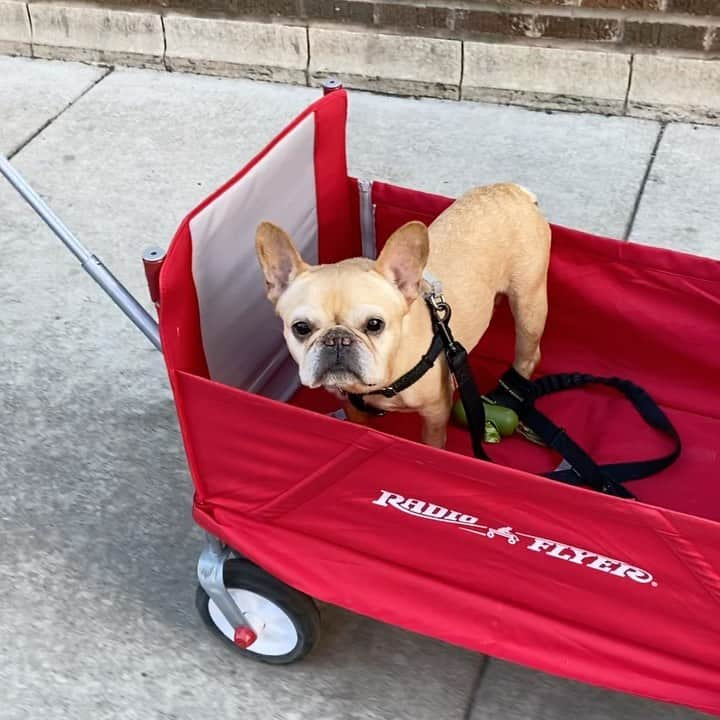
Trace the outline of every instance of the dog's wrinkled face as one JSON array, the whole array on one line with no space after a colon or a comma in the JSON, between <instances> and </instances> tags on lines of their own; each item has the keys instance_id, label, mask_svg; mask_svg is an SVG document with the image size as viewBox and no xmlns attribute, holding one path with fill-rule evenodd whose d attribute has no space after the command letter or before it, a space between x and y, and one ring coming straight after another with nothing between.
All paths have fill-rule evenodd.
<instances>
[{"instance_id":1,"label":"dog's wrinkled face","mask_svg":"<svg viewBox=\"0 0 720 720\"><path fill-rule=\"evenodd\" d=\"M291 354L298 364L301 383L307 386L362 393L391 383L391 360L397 352L402 337L403 321L412 302L417 298L428 251L427 228L418 221L402 227L389 239L377 261L356 258L329 265L310 266L303 262L287 233L269 223L261 223L256 238L258 257L266 279L268 294L284 324L284 335Z\"/></svg>"}]
</instances>

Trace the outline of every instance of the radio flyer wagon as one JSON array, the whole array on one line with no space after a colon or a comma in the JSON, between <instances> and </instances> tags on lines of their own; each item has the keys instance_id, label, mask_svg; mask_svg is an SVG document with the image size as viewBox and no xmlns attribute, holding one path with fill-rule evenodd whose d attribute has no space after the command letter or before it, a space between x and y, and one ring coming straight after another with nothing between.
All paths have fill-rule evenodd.
<instances>
[{"instance_id":1,"label":"radio flyer wagon","mask_svg":"<svg viewBox=\"0 0 720 720\"><path fill-rule=\"evenodd\" d=\"M308 262L331 262L359 254L373 256L393 230L413 218L430 223L452 200L379 182L360 182L348 176L345 143L347 97L341 87L329 92L303 112L248 165L185 217L167 251L146 253L148 278L159 312L159 326L96 259L80 245L3 158L1 169L134 322L164 353L195 490L193 517L209 536L199 561L198 608L208 624L247 655L279 664L300 658L315 644L320 620L313 598L487 654L588 683L720 713L720 262L594 236L557 226L553 228L549 321L543 343L542 372L576 371L630 377L653 395L676 426L684 444L680 459L660 474L631 483L639 501L614 498L538 476L557 466L558 456L521 438L502 441L493 464L472 458L469 434L458 426L450 429L447 451L419 445L419 426L413 416L390 414L366 428L335 418L336 399L300 387L254 257L254 228L267 219L288 230ZM601 462L616 462L665 448L666 440L645 426L624 400L605 390L559 393L543 402L543 408ZM501 305L488 332L470 358L481 387L491 389L512 359L513 331L509 311Z\"/></svg>"}]
</instances>

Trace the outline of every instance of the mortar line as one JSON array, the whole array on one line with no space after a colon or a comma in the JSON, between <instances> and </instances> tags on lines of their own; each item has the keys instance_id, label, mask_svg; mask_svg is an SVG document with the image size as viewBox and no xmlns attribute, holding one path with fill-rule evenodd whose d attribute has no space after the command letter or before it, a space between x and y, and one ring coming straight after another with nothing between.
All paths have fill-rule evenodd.
<instances>
[{"instance_id":1,"label":"mortar line","mask_svg":"<svg viewBox=\"0 0 720 720\"><path fill-rule=\"evenodd\" d=\"M634 62L635 54L631 53L629 61L629 65L628 80L625 95L623 107L623 115L627 115L629 102L629 97L632 83L634 67Z\"/></svg>"},{"instance_id":2,"label":"mortar line","mask_svg":"<svg viewBox=\"0 0 720 720\"><path fill-rule=\"evenodd\" d=\"M25 7L26 13L28 19L30 30L30 56L34 59L34 29L33 25L32 18L30 11L29 3L25 3Z\"/></svg>"},{"instance_id":3,"label":"mortar line","mask_svg":"<svg viewBox=\"0 0 720 720\"><path fill-rule=\"evenodd\" d=\"M461 45L460 46L461 51L460 60L460 77L458 91L458 101L463 101L463 84L464 80L465 50L465 40L460 40Z\"/></svg>"},{"instance_id":4,"label":"mortar line","mask_svg":"<svg viewBox=\"0 0 720 720\"><path fill-rule=\"evenodd\" d=\"M486 674L490 660L489 656L483 656L480 666L472 685L469 701L462 716L462 720L471 720L472 715L476 700Z\"/></svg>"},{"instance_id":5,"label":"mortar line","mask_svg":"<svg viewBox=\"0 0 720 720\"><path fill-rule=\"evenodd\" d=\"M635 199L634 205L624 233L623 240L628 241L632 232L641 201L659 149L666 128L668 124L667 122L661 122L660 127L643 176L638 193Z\"/></svg>"},{"instance_id":6,"label":"mortar line","mask_svg":"<svg viewBox=\"0 0 720 720\"><path fill-rule=\"evenodd\" d=\"M44 123L26 139L23 141L7 155L7 159L11 160L26 147L32 142L46 129L51 125L63 114L94 88L111 73L113 72L113 67L106 67L104 73L87 87L77 96Z\"/></svg>"}]
</instances>

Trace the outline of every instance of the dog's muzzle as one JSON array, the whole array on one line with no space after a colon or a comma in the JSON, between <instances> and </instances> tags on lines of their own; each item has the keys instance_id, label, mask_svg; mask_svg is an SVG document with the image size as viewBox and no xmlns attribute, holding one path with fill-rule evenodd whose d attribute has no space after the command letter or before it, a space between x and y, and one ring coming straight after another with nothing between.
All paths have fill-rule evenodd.
<instances>
[{"instance_id":1,"label":"dog's muzzle","mask_svg":"<svg viewBox=\"0 0 720 720\"><path fill-rule=\"evenodd\" d=\"M343 349L351 346L355 341L354 336L349 332L340 328L335 328L330 330L323 336L321 340L324 346L328 348L335 348L338 355L342 353Z\"/></svg>"},{"instance_id":2,"label":"dog's muzzle","mask_svg":"<svg viewBox=\"0 0 720 720\"><path fill-rule=\"evenodd\" d=\"M352 375L357 378L361 378L360 362L357 339L352 333L342 328L333 328L325 333L317 342L319 346L316 370L316 378L321 379L328 375Z\"/></svg>"}]
</instances>

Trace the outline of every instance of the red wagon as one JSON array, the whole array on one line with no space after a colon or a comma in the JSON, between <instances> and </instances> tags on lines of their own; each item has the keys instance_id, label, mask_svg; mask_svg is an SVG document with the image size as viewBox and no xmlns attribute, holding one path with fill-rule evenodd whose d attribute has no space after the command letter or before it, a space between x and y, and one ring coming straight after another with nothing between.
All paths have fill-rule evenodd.
<instances>
[{"instance_id":1,"label":"red wagon","mask_svg":"<svg viewBox=\"0 0 720 720\"><path fill-rule=\"evenodd\" d=\"M452 200L378 182L358 182L347 174L345 143L347 96L341 88L314 103L239 173L186 217L169 247L159 274L160 334L195 489L194 520L210 534L199 563L198 606L206 621L245 654L279 664L300 658L314 645L320 620L312 597L433 637L562 676L720 714L720 359L720 262L598 237L555 226L550 274L550 316L543 344L542 373L572 371L629 377L651 392L678 429L684 448L678 461L660 474L631 483L637 502L607 496L540 477L560 462L550 450L513 438L502 441L492 464L473 458L467 431L452 426L445 452L421 445L414 417L395 414L362 428L333 416L338 401L320 391L301 390L254 257L254 229L268 219L288 230L309 262L332 262L358 254L373 255L393 230L411 218L431 222ZM667 452L666 439L646 427L628 404L608 391L577 391L547 398L542 407L602 463ZM470 357L476 378L489 390L512 359L513 329L508 309L500 307L487 334ZM145 316L140 323L150 338L154 333Z\"/></svg>"}]
</instances>

